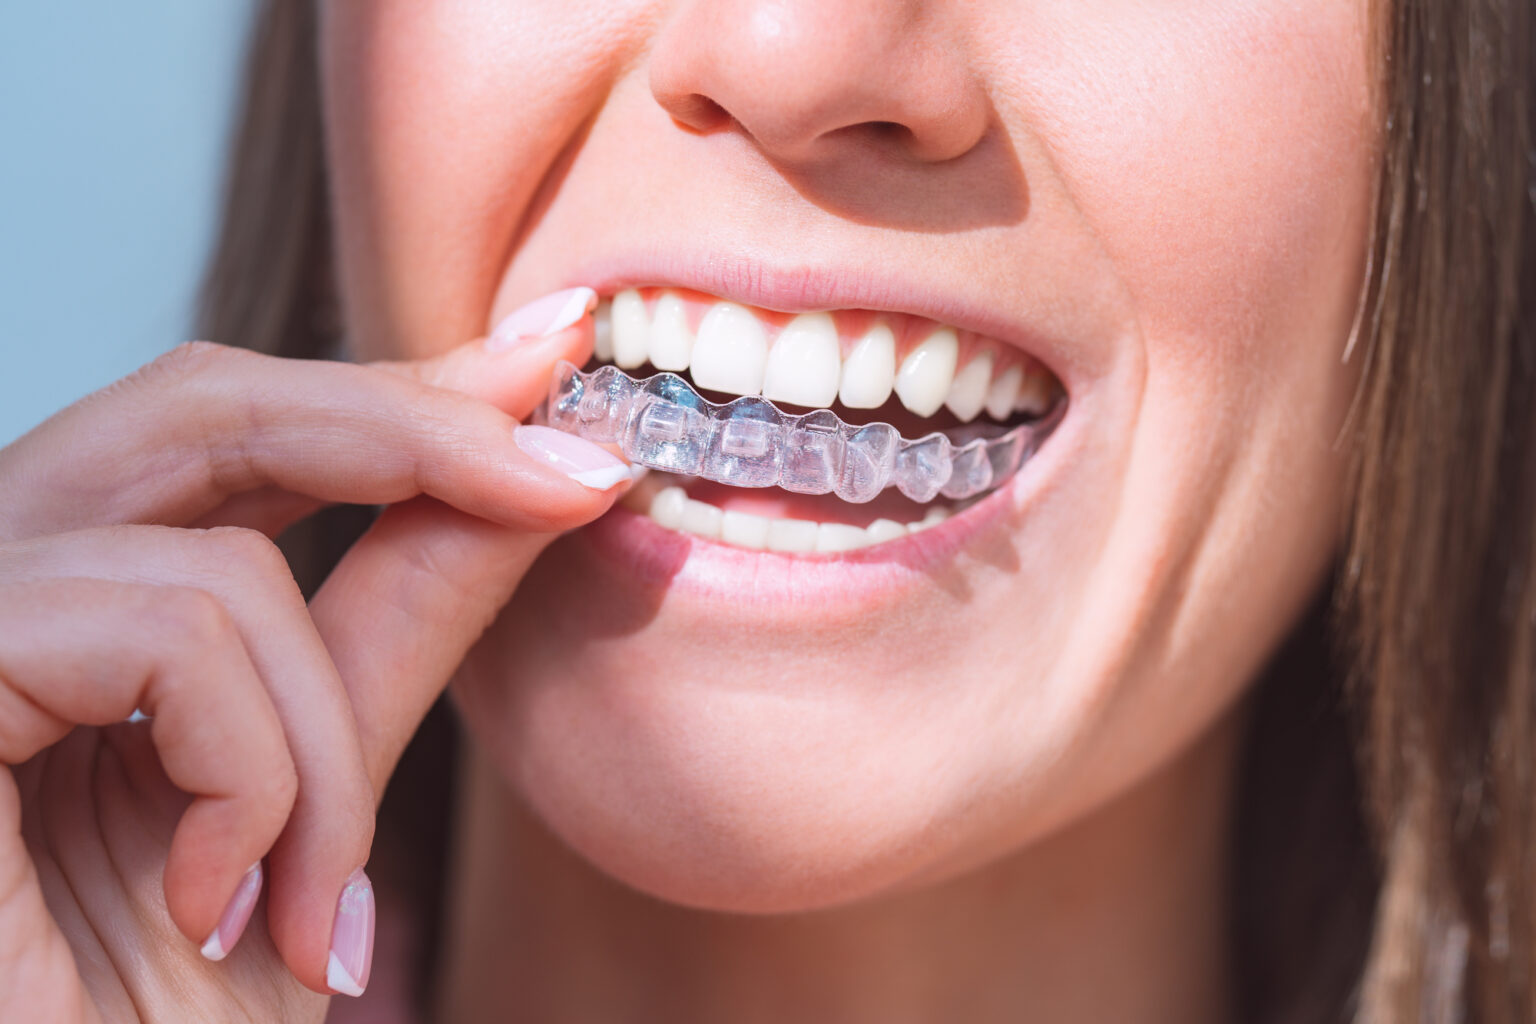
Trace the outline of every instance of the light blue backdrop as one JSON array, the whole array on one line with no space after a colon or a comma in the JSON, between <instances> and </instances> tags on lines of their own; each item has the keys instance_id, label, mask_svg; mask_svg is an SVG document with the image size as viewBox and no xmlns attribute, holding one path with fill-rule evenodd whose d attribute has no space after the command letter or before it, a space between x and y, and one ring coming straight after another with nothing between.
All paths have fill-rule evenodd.
<instances>
[{"instance_id":1,"label":"light blue backdrop","mask_svg":"<svg viewBox=\"0 0 1536 1024\"><path fill-rule=\"evenodd\" d=\"M64 406L189 337L191 305L211 233L222 179L222 161L252 9L251 0L165 0L142 4L111 0L14 0L0 4L0 425L1 446Z\"/></svg>"}]
</instances>

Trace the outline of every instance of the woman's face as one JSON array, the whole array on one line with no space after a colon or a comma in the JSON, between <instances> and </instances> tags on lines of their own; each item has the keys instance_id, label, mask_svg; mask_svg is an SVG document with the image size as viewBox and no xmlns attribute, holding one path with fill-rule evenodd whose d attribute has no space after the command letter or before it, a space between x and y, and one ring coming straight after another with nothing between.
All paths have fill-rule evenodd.
<instances>
[{"instance_id":1,"label":"woman's face","mask_svg":"<svg viewBox=\"0 0 1536 1024\"><path fill-rule=\"evenodd\" d=\"M830 309L844 335L882 310L905 339L949 323L1008 359L1027 352L1057 376L1068 398L1065 417L1034 458L990 498L922 534L837 556L755 552L673 530L623 508L552 546L454 683L470 727L515 788L558 835L611 875L669 900L724 909L775 911L822 906L937 879L1043 837L1153 775L1226 713L1321 582L1339 535L1343 462L1337 439L1356 376L1343 357L1364 266L1374 142L1365 5L1359 0L980 0L900 4L881 0L378 0L324 9L328 133L347 320L365 355L424 355L457 345L536 296L570 285L688 289L695 320L715 297L743 304L773 332L793 312ZM728 508L754 494L715 495Z\"/></svg>"}]
</instances>

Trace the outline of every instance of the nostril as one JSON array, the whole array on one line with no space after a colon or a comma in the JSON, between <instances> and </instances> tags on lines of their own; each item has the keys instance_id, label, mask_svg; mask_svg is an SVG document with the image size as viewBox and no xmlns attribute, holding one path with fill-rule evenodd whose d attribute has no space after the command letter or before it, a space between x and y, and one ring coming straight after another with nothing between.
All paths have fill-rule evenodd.
<instances>
[{"instance_id":1,"label":"nostril","mask_svg":"<svg viewBox=\"0 0 1536 1024\"><path fill-rule=\"evenodd\" d=\"M687 129L697 133L707 133L718 129L734 120L731 114L721 105L703 94L695 93L677 98L666 104L668 110L675 122Z\"/></svg>"}]
</instances>

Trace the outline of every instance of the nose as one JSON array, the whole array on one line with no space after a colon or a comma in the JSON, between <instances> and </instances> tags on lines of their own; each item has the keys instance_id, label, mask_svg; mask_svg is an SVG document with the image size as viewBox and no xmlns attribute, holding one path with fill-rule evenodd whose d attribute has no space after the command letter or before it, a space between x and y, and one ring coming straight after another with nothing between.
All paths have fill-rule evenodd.
<instances>
[{"instance_id":1,"label":"nose","mask_svg":"<svg viewBox=\"0 0 1536 1024\"><path fill-rule=\"evenodd\" d=\"M991 108L982 82L969 63L956 25L943 17L942 5L918 0L684 0L663 25L652 47L649 85L657 101L681 124L702 134L738 125L770 159L793 165L809 165L832 158L852 145L877 145L919 161L938 162L964 155L986 135Z\"/></svg>"}]
</instances>

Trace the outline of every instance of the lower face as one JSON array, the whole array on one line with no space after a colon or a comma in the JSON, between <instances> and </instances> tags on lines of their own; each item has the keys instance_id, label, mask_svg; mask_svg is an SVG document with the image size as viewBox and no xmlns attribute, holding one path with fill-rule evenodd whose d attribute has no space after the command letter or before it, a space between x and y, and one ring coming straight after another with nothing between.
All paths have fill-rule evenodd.
<instances>
[{"instance_id":1,"label":"lower face","mask_svg":"<svg viewBox=\"0 0 1536 1024\"><path fill-rule=\"evenodd\" d=\"M370 339L367 356L424 356L464 342L522 303L559 288L585 283L619 304L607 358L642 376L670 367L719 400L754 392L797 414L826 406L851 423L887 419L907 437L969 421L1008 426L1055 412L1038 450L1010 477L958 509L886 492L870 503L654 477L641 494L547 550L454 682L470 728L521 797L570 845L615 878L681 904L766 912L825 906L934 881L1038 841L1131 789L1194 745L1235 702L1323 580L1339 538L1344 468L1339 436L1357 370L1342 358L1360 287L1374 161L1364 4L1323 0L1131 6L1116 1L930 5L928 31L959 42L936 51L988 97L987 131L965 153L943 161L914 160L888 139L854 152L829 143L812 161L778 150L749 130L790 98L755 89L735 122L704 132L680 125L652 87L688 61L696 4L466 1L450 5L381 0L324 10L326 100L343 292L352 336ZM890 328L895 394L856 352L877 325ZM933 337L956 342L950 378L908 364ZM775 355L796 323L819 330L820 357ZM934 59L920 37L893 32L887 65ZM720 6L734 33L762 29L744 3ZM816 21L840 5L776 4L785 17ZM735 335L706 325L723 303L740 322ZM742 335L761 339L761 356L740 357ZM870 118L902 122L897 97ZM830 74L826 96L853 87Z\"/></svg>"}]
</instances>

